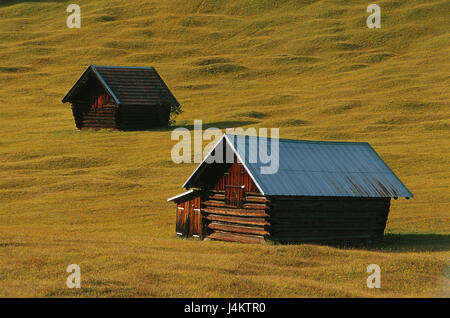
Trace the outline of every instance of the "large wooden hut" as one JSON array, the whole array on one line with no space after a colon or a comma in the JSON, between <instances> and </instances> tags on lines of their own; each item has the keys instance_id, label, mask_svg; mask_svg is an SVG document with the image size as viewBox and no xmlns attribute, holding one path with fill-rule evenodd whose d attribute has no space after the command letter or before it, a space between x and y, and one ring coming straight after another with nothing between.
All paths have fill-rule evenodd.
<instances>
[{"instance_id":1,"label":"large wooden hut","mask_svg":"<svg viewBox=\"0 0 450 318\"><path fill-rule=\"evenodd\" d=\"M77 129L94 128L98 129L105 128L123 130L140 130L168 125L171 113L180 111L180 105L159 75L153 67L123 67L90 65L80 78L63 99L62 103L71 103Z\"/></svg>"},{"instance_id":2,"label":"large wooden hut","mask_svg":"<svg viewBox=\"0 0 450 318\"><path fill-rule=\"evenodd\" d=\"M176 202L176 234L181 237L197 237L204 239L256 243L260 243L268 240L282 242L304 242L367 241L382 238L388 217L391 198L405 197L409 199L413 195L403 184L368 143L352 142L325 142L278 139L278 154L272 154L279 163L278 171L273 174L263 174L261 168L262 162L250 162L249 146L261 143L262 138L225 134L183 185L188 191L167 200ZM211 163L213 155L216 159L219 149L225 158ZM268 138L263 141L270 147L272 139ZM235 159L226 161L225 156Z\"/></svg>"}]
</instances>

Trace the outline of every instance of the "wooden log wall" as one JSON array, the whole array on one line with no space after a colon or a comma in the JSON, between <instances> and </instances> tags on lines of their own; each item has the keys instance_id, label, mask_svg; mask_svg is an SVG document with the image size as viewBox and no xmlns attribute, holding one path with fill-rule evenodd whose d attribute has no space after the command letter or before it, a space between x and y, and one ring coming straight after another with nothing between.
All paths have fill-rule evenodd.
<instances>
[{"instance_id":1,"label":"wooden log wall","mask_svg":"<svg viewBox=\"0 0 450 318\"><path fill-rule=\"evenodd\" d=\"M260 193L256 186L249 174L245 170L242 164L238 163L234 163L224 174L217 182L214 187L215 190L226 190L226 186L240 186L244 185L244 191L251 192Z\"/></svg>"},{"instance_id":2,"label":"wooden log wall","mask_svg":"<svg viewBox=\"0 0 450 318\"><path fill-rule=\"evenodd\" d=\"M265 243L265 238L269 235L268 228L269 224L268 220L269 216L268 211L269 208L267 199L258 193L252 192L244 192L243 204L240 208L226 203L225 190L211 190L208 194L206 200L202 201L201 209L206 238L217 240L247 243Z\"/></svg>"},{"instance_id":3,"label":"wooden log wall","mask_svg":"<svg viewBox=\"0 0 450 318\"><path fill-rule=\"evenodd\" d=\"M390 205L390 198L351 199L347 198L315 198L271 197L271 213L270 240L285 242L322 242L372 240L382 238L385 228Z\"/></svg>"},{"instance_id":4,"label":"wooden log wall","mask_svg":"<svg viewBox=\"0 0 450 318\"><path fill-rule=\"evenodd\" d=\"M116 104L110 102L108 103L103 103L101 108L90 109L86 112L82 114L82 118L81 125L82 129L89 128L102 129L106 128L113 129L117 129L117 110L118 108Z\"/></svg>"},{"instance_id":5,"label":"wooden log wall","mask_svg":"<svg viewBox=\"0 0 450 318\"><path fill-rule=\"evenodd\" d=\"M170 114L170 106L155 105L157 106L139 105L121 105L119 110L118 117L118 127L123 130L140 130L166 126L168 125Z\"/></svg>"},{"instance_id":6,"label":"wooden log wall","mask_svg":"<svg viewBox=\"0 0 450 318\"><path fill-rule=\"evenodd\" d=\"M85 96L80 96L80 100L74 101L73 100L72 109L76 124L77 129L85 129L89 128L100 129L106 128L111 129L117 129L117 114L118 106L107 92L96 82L91 82L87 87Z\"/></svg>"},{"instance_id":7,"label":"wooden log wall","mask_svg":"<svg viewBox=\"0 0 450 318\"><path fill-rule=\"evenodd\" d=\"M78 129L82 129L82 125L83 115L84 112L88 111L89 108L89 104L85 102L79 101L81 102L76 102L72 104L71 109L72 107L72 112L75 120L75 124Z\"/></svg>"}]
</instances>

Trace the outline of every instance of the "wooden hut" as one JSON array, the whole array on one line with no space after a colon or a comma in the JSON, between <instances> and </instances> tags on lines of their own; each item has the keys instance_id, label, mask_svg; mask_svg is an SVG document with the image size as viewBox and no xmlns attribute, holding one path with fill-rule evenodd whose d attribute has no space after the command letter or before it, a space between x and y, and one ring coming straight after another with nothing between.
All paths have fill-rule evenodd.
<instances>
[{"instance_id":1,"label":"wooden hut","mask_svg":"<svg viewBox=\"0 0 450 318\"><path fill-rule=\"evenodd\" d=\"M63 99L63 103L71 103L77 129L92 128L105 128L123 130L140 130L169 125L170 113L179 113L180 105L159 75L153 67L123 67L90 65L80 78Z\"/></svg>"},{"instance_id":2,"label":"wooden hut","mask_svg":"<svg viewBox=\"0 0 450 318\"><path fill-rule=\"evenodd\" d=\"M272 174L263 174L261 168L262 162L250 162L249 150L252 143L260 145L263 138L225 134L183 185L188 191L169 199L177 204L176 221L176 234L181 237L197 237L204 239L254 243L262 243L268 240L280 242L335 242L368 241L382 238L388 217L391 198L412 197L411 193L384 162L368 143L350 142L325 142L278 139L278 153L271 154L274 160L278 159L279 164L277 172ZM219 148L224 157L221 164L219 159L211 163L211 155L216 157ZM269 149L273 139L265 138ZM225 155L235 160L225 161Z\"/></svg>"}]
</instances>

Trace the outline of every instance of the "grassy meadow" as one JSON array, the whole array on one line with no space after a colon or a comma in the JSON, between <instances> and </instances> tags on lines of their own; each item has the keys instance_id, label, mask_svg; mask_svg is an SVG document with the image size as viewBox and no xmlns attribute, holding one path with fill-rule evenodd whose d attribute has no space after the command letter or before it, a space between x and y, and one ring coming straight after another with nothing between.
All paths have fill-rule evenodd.
<instances>
[{"instance_id":1,"label":"grassy meadow","mask_svg":"<svg viewBox=\"0 0 450 318\"><path fill-rule=\"evenodd\" d=\"M286 0L186 1L180 0L28 1L0 1L0 297L450 297L450 215L449 211L450 47L449 0L380 0L382 29L368 29L365 23L369 1L345 0ZM176 118L176 126L191 126L194 119L201 119L207 127L279 127L281 138L369 142L413 193L415 198L393 200L384 241L373 246L259 245L176 239L175 234L175 207L165 199L181 192L181 186L197 164L174 164L171 160L171 128L134 132L76 130L70 106L60 101L89 64L110 65L155 66L185 111ZM66 5L75 2L81 6L82 29L68 29ZM77 263L81 268L82 289L66 288L66 266ZM381 265L381 289L366 288L366 267L373 263Z\"/></svg>"}]
</instances>

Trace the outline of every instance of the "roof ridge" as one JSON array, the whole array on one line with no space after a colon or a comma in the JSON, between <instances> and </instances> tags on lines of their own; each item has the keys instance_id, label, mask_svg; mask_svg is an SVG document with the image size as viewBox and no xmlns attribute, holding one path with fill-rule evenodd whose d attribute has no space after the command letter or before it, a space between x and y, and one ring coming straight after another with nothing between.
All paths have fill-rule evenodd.
<instances>
[{"instance_id":1,"label":"roof ridge","mask_svg":"<svg viewBox=\"0 0 450 318\"><path fill-rule=\"evenodd\" d=\"M306 143L329 144L333 143L340 144L348 144L371 145L367 142L349 141L329 141L309 140L294 139L282 138L277 138L262 136L253 136L249 135L233 134L225 133L225 135L230 136L241 136L257 138L277 139L281 142L287 142L302 143Z\"/></svg>"},{"instance_id":2,"label":"roof ridge","mask_svg":"<svg viewBox=\"0 0 450 318\"><path fill-rule=\"evenodd\" d=\"M118 69L122 68L139 69L151 69L155 70L155 67L151 66L146 67L144 66L116 66L98 65L92 64L89 66L97 68L99 67L102 68L114 68Z\"/></svg>"}]
</instances>

